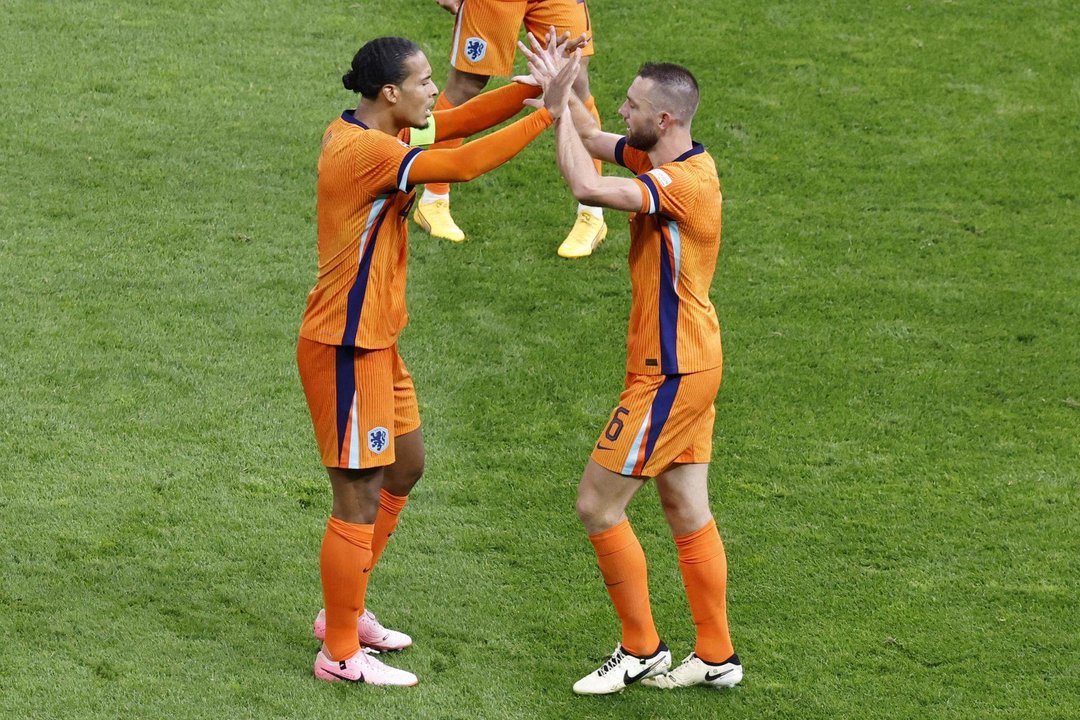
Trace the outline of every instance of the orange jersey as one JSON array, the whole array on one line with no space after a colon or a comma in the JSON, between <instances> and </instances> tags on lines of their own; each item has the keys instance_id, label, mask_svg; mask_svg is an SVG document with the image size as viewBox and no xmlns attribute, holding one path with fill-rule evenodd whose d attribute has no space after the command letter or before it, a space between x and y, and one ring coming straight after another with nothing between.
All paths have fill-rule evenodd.
<instances>
[{"instance_id":1,"label":"orange jersey","mask_svg":"<svg viewBox=\"0 0 1080 720\"><path fill-rule=\"evenodd\" d=\"M310 293L299 335L324 344L378 349L392 346L407 321L405 294L407 263L407 213L416 193L408 183L408 169L421 149L412 148L398 138L368 128L347 111L327 127L318 164L317 211L319 265L317 283Z\"/></svg>"},{"instance_id":2,"label":"orange jersey","mask_svg":"<svg viewBox=\"0 0 1080 720\"><path fill-rule=\"evenodd\" d=\"M407 259L407 215L415 197L415 183L468 181L506 162L553 122L549 113L543 108L487 136L454 149L424 151L405 144L413 135L412 129L405 129L398 138L368 128L348 109L325 130L318 166L317 211L319 268L316 285L310 293L300 332L302 337L325 344L378 350L393 345L408 319L405 302ZM509 86L481 95L456 109L433 113L434 141L457 137L492 126L518 112L522 99L536 95L535 88Z\"/></svg>"},{"instance_id":3,"label":"orange jersey","mask_svg":"<svg viewBox=\"0 0 1080 720\"><path fill-rule=\"evenodd\" d=\"M616 144L615 161L639 175L636 179L642 193L642 209L631 217L631 243L629 258L632 286L632 301L628 337L627 373L641 374L685 374L722 366L722 353L719 323L709 293L720 247L722 197L714 161L699 142L677 159L654 169L646 152L629 147L624 137Z\"/></svg>"}]
</instances>

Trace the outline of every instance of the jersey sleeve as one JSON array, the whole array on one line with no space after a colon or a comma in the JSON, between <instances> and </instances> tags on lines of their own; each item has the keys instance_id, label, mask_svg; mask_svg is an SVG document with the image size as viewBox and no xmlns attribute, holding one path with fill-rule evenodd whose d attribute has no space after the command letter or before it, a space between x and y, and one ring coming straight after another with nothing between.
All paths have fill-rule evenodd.
<instances>
[{"instance_id":1,"label":"jersey sleeve","mask_svg":"<svg viewBox=\"0 0 1080 720\"><path fill-rule=\"evenodd\" d=\"M642 206L640 212L644 214L660 214L675 220L680 220L686 216L700 189L700 184L690 172L680 163L672 163L648 170L635 178L642 192Z\"/></svg>"},{"instance_id":2,"label":"jersey sleeve","mask_svg":"<svg viewBox=\"0 0 1080 720\"><path fill-rule=\"evenodd\" d=\"M411 147L402 139L369 131L365 133L367 142L356 144L353 160L356 177L367 186L370 192L377 195L397 190L405 193L412 184L409 180L409 171L417 156L423 152L423 148Z\"/></svg>"},{"instance_id":3,"label":"jersey sleeve","mask_svg":"<svg viewBox=\"0 0 1080 720\"><path fill-rule=\"evenodd\" d=\"M614 153L614 158L616 163L630 170L636 174L644 173L652 168L652 164L646 152L639 150L628 145L625 135L617 141Z\"/></svg>"}]
</instances>

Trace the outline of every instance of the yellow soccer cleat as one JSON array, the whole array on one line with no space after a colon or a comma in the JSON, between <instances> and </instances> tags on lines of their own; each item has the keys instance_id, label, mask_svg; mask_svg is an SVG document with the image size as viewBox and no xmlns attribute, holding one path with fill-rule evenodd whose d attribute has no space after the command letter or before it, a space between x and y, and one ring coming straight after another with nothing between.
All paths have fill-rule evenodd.
<instances>
[{"instance_id":1,"label":"yellow soccer cleat","mask_svg":"<svg viewBox=\"0 0 1080 720\"><path fill-rule=\"evenodd\" d=\"M445 239L458 244L466 238L464 232L457 226L450 214L450 205L448 200L438 200L428 203L417 203L412 219L433 237Z\"/></svg>"},{"instance_id":2,"label":"yellow soccer cleat","mask_svg":"<svg viewBox=\"0 0 1080 720\"><path fill-rule=\"evenodd\" d=\"M608 229L604 220L588 211L582 211L578 213L576 222L568 235L558 249L558 255L565 258L579 258L591 255L593 251L605 239Z\"/></svg>"}]
</instances>

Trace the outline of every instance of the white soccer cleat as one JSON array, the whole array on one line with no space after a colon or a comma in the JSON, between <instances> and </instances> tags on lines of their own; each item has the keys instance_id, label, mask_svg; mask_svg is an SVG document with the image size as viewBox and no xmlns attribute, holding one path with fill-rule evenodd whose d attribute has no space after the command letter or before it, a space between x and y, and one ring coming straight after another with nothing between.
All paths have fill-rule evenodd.
<instances>
[{"instance_id":1,"label":"white soccer cleat","mask_svg":"<svg viewBox=\"0 0 1080 720\"><path fill-rule=\"evenodd\" d=\"M341 681L348 682L390 686L415 686L418 682L417 677L412 673L389 666L362 651L358 652L348 659L341 661L331 660L321 649L315 660L313 670L315 677L326 681L337 682Z\"/></svg>"},{"instance_id":2,"label":"white soccer cleat","mask_svg":"<svg viewBox=\"0 0 1080 720\"><path fill-rule=\"evenodd\" d=\"M643 682L644 685L664 689L670 689L702 685L719 688L735 687L743 678L743 667L736 653L722 663L708 663L692 652L679 666L664 674L649 678Z\"/></svg>"},{"instance_id":3,"label":"white soccer cleat","mask_svg":"<svg viewBox=\"0 0 1080 720\"><path fill-rule=\"evenodd\" d=\"M359 641L366 651L389 652L403 649L412 645L412 638L407 634L394 630L385 628L369 610L365 610L359 617L357 627ZM313 634L319 641L324 641L326 632L325 609L321 609L313 624Z\"/></svg>"},{"instance_id":4,"label":"white soccer cleat","mask_svg":"<svg viewBox=\"0 0 1080 720\"><path fill-rule=\"evenodd\" d=\"M671 654L667 646L662 641L655 653L648 656L638 656L631 654L620 644L606 662L599 668L575 683L572 688L575 693L585 695L601 695L619 692L632 683L666 672L671 666Z\"/></svg>"}]
</instances>

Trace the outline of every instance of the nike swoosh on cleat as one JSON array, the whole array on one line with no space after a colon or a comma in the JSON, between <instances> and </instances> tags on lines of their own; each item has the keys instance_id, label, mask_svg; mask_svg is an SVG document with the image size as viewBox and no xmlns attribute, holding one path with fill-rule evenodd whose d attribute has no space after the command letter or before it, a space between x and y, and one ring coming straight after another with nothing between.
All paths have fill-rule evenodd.
<instances>
[{"instance_id":1,"label":"nike swoosh on cleat","mask_svg":"<svg viewBox=\"0 0 1080 720\"><path fill-rule=\"evenodd\" d=\"M339 674L327 669L323 668L324 672L345 681L351 682L364 683L364 677L362 672L359 677L355 679Z\"/></svg>"},{"instance_id":2,"label":"nike swoosh on cleat","mask_svg":"<svg viewBox=\"0 0 1080 720\"><path fill-rule=\"evenodd\" d=\"M711 682L732 672L734 669L729 669L722 672L715 673L707 672L705 676L705 682Z\"/></svg>"},{"instance_id":3,"label":"nike swoosh on cleat","mask_svg":"<svg viewBox=\"0 0 1080 720\"><path fill-rule=\"evenodd\" d=\"M630 675L629 671L624 672L624 685L629 685L641 679L657 666L662 660L662 658L658 658L657 660L636 675L632 676Z\"/></svg>"}]
</instances>

